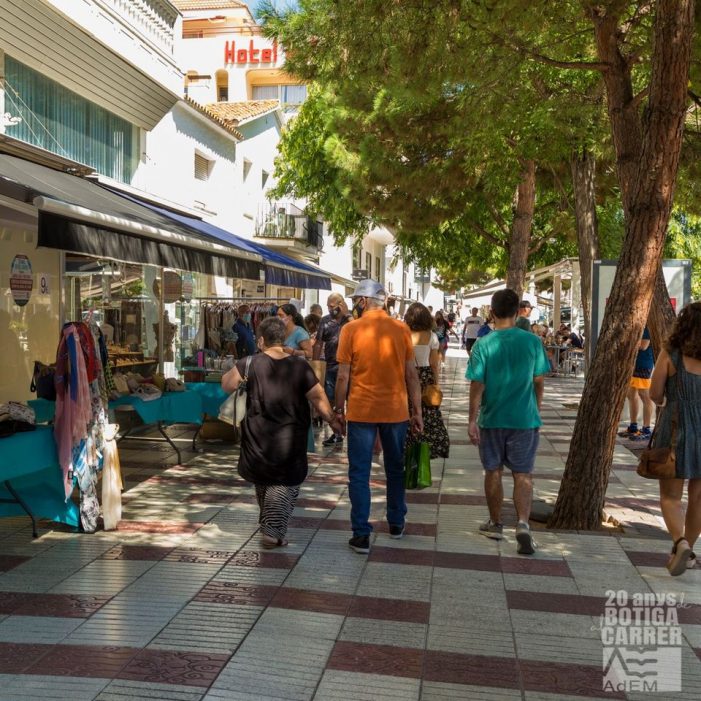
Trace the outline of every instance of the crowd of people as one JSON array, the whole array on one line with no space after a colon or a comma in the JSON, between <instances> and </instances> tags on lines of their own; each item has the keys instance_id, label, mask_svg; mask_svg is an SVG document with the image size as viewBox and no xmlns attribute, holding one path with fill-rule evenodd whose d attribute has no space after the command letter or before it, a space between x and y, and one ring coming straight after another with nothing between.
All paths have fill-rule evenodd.
<instances>
[{"instance_id":1,"label":"crowd of people","mask_svg":"<svg viewBox=\"0 0 701 701\"><path fill-rule=\"evenodd\" d=\"M417 442L428 443L431 459L449 457L450 439L439 406L425 399L426 390L438 384L450 336L461 342L470 355L465 378L470 380L468 437L479 450L489 515L478 531L489 538L502 540L503 469L510 469L514 482L513 497L517 515L515 534L518 554L531 555L537 550L529 525L533 489L532 478L538 444L545 377L557 369L552 348L582 350L585 339L564 323L558 329L529 322L533 306L508 288L493 294L488 315L483 318L476 307L462 321L461 336L456 315L437 312L417 302L409 305L401 321L387 310L387 293L379 282L364 279L353 292L351 309L340 294L329 295L326 316L317 304L304 319L294 304L283 305L259 326L254 358L247 364L245 354L223 378L223 388L230 393L246 382L248 411L242 426L239 474L254 484L260 508L260 528L263 547L286 546L287 527L300 487L307 474L312 415L331 427L324 447L347 445L352 536L348 545L359 554L370 552L370 474L374 452L382 451L386 483L386 515L390 538L403 538L407 511L404 478L406 448ZM701 308L696 302L681 311L666 347L654 363L648 329L643 334L629 391L630 422L622 437L651 441L654 404L666 405L658 422L657 441L674 443L677 460L677 477L660 481L661 510L674 543L667 567L675 577L697 563L693 548L701 530ZM681 504L685 481L689 481L687 509ZM244 330L240 335L249 353L253 341ZM322 378L308 361L325 363ZM642 427L637 425L642 404ZM246 324L245 310L238 317Z\"/></svg>"}]
</instances>

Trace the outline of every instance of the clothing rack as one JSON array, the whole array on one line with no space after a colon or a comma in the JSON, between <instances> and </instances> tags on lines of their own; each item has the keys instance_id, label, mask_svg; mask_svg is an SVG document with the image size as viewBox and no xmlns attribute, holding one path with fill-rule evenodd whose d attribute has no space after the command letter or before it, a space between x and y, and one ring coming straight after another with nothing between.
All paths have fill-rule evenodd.
<instances>
[{"instance_id":1,"label":"clothing rack","mask_svg":"<svg viewBox=\"0 0 701 701\"><path fill-rule=\"evenodd\" d=\"M268 297L193 297L191 301L198 301L205 302L209 301L214 302L222 302L226 303L237 302L241 303L252 302L281 302L285 303L289 302L289 297L282 298Z\"/></svg>"}]
</instances>

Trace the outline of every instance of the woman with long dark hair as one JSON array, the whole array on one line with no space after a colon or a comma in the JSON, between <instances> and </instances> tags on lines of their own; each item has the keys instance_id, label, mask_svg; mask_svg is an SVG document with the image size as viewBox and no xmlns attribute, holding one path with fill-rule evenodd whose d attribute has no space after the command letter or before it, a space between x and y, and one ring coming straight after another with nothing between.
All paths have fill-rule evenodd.
<instances>
[{"instance_id":1,"label":"woman with long dark hair","mask_svg":"<svg viewBox=\"0 0 701 701\"><path fill-rule=\"evenodd\" d=\"M433 319L430 312L423 304L416 302L409 306L405 314L404 321L409 327L411 334L417 368L422 390L427 386L438 383L440 362L438 338L433 331ZM420 440L429 443L431 458L443 457L447 458L449 454L450 443L448 433L442 419L442 415L439 407L429 407L422 402L422 413L424 428L423 433L416 435L409 433L407 439L407 445Z\"/></svg>"},{"instance_id":2,"label":"woman with long dark hair","mask_svg":"<svg viewBox=\"0 0 701 701\"><path fill-rule=\"evenodd\" d=\"M277 313L277 317L281 319L285 325L286 335L284 346L285 352L291 355L305 358L308 360L312 358L312 344L310 336L305 324L304 319L295 306L289 303L279 306Z\"/></svg>"},{"instance_id":3,"label":"woman with long dark hair","mask_svg":"<svg viewBox=\"0 0 701 701\"><path fill-rule=\"evenodd\" d=\"M661 447L672 446L672 433L675 433L676 478L660 480L660 501L663 517L673 542L672 552L666 567L672 576L677 576L696 566L697 559L693 549L701 531L701 301L686 306L679 314L665 347L658 357L651 379L650 396L655 403L663 407L655 432L654 444ZM685 511L682 502L685 480L688 480L688 503ZM677 426L673 431L673 421Z\"/></svg>"}]
</instances>

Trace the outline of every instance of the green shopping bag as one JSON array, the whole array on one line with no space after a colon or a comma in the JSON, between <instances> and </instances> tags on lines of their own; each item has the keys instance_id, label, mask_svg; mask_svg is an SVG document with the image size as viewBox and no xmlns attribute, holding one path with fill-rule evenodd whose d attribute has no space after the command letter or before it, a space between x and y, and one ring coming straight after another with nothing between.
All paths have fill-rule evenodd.
<instances>
[{"instance_id":1,"label":"green shopping bag","mask_svg":"<svg viewBox=\"0 0 701 701\"><path fill-rule=\"evenodd\" d=\"M428 443L422 442L417 442L408 446L405 452L405 462L404 483L406 489L422 489L432 486L432 481L430 465L430 448Z\"/></svg>"}]
</instances>

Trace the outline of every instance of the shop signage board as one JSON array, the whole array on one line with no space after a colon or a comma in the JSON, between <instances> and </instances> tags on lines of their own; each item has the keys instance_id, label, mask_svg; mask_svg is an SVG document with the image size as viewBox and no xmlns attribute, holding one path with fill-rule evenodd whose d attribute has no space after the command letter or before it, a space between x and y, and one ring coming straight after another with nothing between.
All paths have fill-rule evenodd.
<instances>
[{"instance_id":1,"label":"shop signage board","mask_svg":"<svg viewBox=\"0 0 701 701\"><path fill-rule=\"evenodd\" d=\"M617 261L613 260L595 260L593 264L592 287L592 329L591 348L593 353L601 328L606 304L611 291L616 271ZM664 259L661 264L668 291L673 308L678 312L691 301L691 261L686 259Z\"/></svg>"},{"instance_id":2,"label":"shop signage board","mask_svg":"<svg viewBox=\"0 0 701 701\"><path fill-rule=\"evenodd\" d=\"M163 275L164 279L164 303L168 304L180 300L182 295L182 279L180 273L173 271L165 271Z\"/></svg>"},{"instance_id":3,"label":"shop signage board","mask_svg":"<svg viewBox=\"0 0 701 701\"><path fill-rule=\"evenodd\" d=\"M11 265L10 276L10 287L14 301L17 306L25 306L29 301L33 287L33 279L31 263L28 257L23 254L18 254L14 258Z\"/></svg>"},{"instance_id":4,"label":"shop signage board","mask_svg":"<svg viewBox=\"0 0 701 701\"><path fill-rule=\"evenodd\" d=\"M224 50L224 61L225 65L245 64L273 64L277 63L278 57L278 46L275 41L271 47L261 48L256 46L252 38L247 44L244 42L231 40L226 42Z\"/></svg>"}]
</instances>

